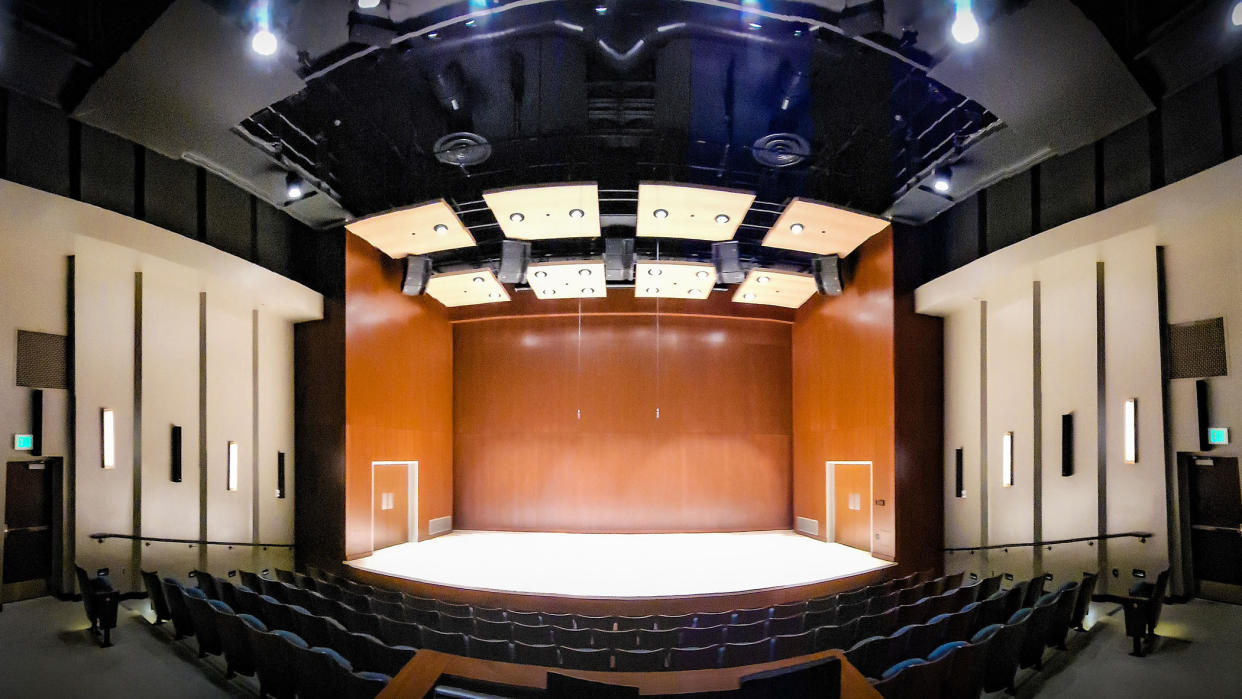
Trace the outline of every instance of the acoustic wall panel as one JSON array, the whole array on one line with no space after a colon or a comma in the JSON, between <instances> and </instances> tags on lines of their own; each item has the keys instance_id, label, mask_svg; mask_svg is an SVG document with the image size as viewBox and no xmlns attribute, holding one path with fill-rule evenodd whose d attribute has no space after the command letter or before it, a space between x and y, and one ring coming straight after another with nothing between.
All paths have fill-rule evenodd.
<instances>
[{"instance_id":1,"label":"acoustic wall panel","mask_svg":"<svg viewBox=\"0 0 1242 699\"><path fill-rule=\"evenodd\" d=\"M256 416L258 441L256 450L258 461L257 497L259 526L258 540L271 543L291 543L293 539L293 522L295 502L293 495L297 471L294 449L293 417L295 409L293 395L293 365L289 359L293 354L293 328L288 322L259 310L257 326L257 372L258 412ZM284 497L278 496L278 470L282 459L284 466Z\"/></svg>"},{"instance_id":2,"label":"acoustic wall panel","mask_svg":"<svg viewBox=\"0 0 1242 699\"><path fill-rule=\"evenodd\" d=\"M207 536L212 541L250 541L252 537L253 439L253 343L251 309L225 293L208 290L206 302L206 402ZM230 562L247 560L236 553L212 549L209 564L215 574L228 569ZM228 442L236 442L238 446L238 486L236 490L227 490Z\"/></svg>"}]
</instances>

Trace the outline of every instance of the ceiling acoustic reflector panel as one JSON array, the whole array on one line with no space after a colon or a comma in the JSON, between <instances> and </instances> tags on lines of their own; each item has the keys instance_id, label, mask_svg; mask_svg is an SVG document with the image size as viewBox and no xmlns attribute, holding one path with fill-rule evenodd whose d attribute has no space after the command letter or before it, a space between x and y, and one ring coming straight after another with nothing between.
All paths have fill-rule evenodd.
<instances>
[{"instance_id":1,"label":"ceiling acoustic reflector panel","mask_svg":"<svg viewBox=\"0 0 1242 699\"><path fill-rule=\"evenodd\" d=\"M604 297L606 293L605 265L602 260L574 260L568 261L532 264L528 268L527 283L539 299L585 298Z\"/></svg>"},{"instance_id":2,"label":"ceiling acoustic reflector panel","mask_svg":"<svg viewBox=\"0 0 1242 699\"><path fill-rule=\"evenodd\" d=\"M883 219L800 198L793 198L761 242L763 246L799 251L819 255L836 254L844 258L868 239L888 226L889 222Z\"/></svg>"},{"instance_id":3,"label":"ceiling acoustic reflector panel","mask_svg":"<svg viewBox=\"0 0 1242 699\"><path fill-rule=\"evenodd\" d=\"M666 183L641 183L639 187L636 235L642 237L678 238L718 242L731 240L755 198L754 193L737 190Z\"/></svg>"},{"instance_id":4,"label":"ceiling acoustic reflector panel","mask_svg":"<svg viewBox=\"0 0 1242 699\"><path fill-rule=\"evenodd\" d=\"M711 292L715 284L717 276L714 265L687 261L661 261L655 262L639 261L637 265L635 277L635 296L641 298L654 298L705 299Z\"/></svg>"},{"instance_id":5,"label":"ceiling acoustic reflector panel","mask_svg":"<svg viewBox=\"0 0 1242 699\"><path fill-rule=\"evenodd\" d=\"M592 238L600 236L598 189L595 183L579 184L552 184L497 190L484 193L482 197L495 216L504 234L509 238L521 240L543 240L569 238Z\"/></svg>"},{"instance_id":6,"label":"ceiling acoustic reflector panel","mask_svg":"<svg viewBox=\"0 0 1242 699\"><path fill-rule=\"evenodd\" d=\"M749 271L745 279L738 287L733 297L733 302L769 305L791 308L798 308L817 292L814 277L808 274L759 268L755 268Z\"/></svg>"},{"instance_id":7,"label":"ceiling acoustic reflector panel","mask_svg":"<svg viewBox=\"0 0 1242 699\"><path fill-rule=\"evenodd\" d=\"M355 221L346 225L348 231L362 238L375 247L394 259L401 259L409 255L420 255L441 251L475 246L476 242L470 232L463 225L447 202L441 200L375 215Z\"/></svg>"},{"instance_id":8,"label":"ceiling acoustic reflector panel","mask_svg":"<svg viewBox=\"0 0 1242 699\"><path fill-rule=\"evenodd\" d=\"M432 277L427 284L426 293L448 307L453 307L491 303L508 302L510 298L506 290L489 268L478 269L438 274Z\"/></svg>"}]
</instances>

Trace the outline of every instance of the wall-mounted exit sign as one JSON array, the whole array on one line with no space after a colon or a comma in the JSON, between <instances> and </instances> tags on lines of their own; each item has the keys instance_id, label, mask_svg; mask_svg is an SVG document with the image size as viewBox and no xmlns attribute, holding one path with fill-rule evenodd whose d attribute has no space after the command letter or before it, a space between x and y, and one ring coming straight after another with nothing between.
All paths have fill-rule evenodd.
<instances>
[{"instance_id":1,"label":"wall-mounted exit sign","mask_svg":"<svg viewBox=\"0 0 1242 699\"><path fill-rule=\"evenodd\" d=\"M1229 429L1224 427L1208 427L1208 443L1212 445L1225 445L1229 444Z\"/></svg>"},{"instance_id":2,"label":"wall-mounted exit sign","mask_svg":"<svg viewBox=\"0 0 1242 699\"><path fill-rule=\"evenodd\" d=\"M29 451L33 450L34 444L34 438L32 434L14 434L14 451Z\"/></svg>"}]
</instances>

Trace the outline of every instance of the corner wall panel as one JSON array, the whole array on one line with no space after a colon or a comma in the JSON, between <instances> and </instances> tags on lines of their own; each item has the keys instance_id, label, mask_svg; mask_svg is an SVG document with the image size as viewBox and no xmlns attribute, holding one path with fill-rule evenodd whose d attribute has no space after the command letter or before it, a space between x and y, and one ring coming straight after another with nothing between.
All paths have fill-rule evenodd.
<instances>
[{"instance_id":1,"label":"corner wall panel","mask_svg":"<svg viewBox=\"0 0 1242 699\"><path fill-rule=\"evenodd\" d=\"M207 511L207 539L217 541L250 541L252 536L252 411L252 336L251 310L223 291L209 290L207 294L206 341L207 419L206 423ZM249 552L212 547L209 551L209 569L216 574L248 563ZM238 488L234 491L227 490L227 446L230 441L238 442Z\"/></svg>"}]
</instances>

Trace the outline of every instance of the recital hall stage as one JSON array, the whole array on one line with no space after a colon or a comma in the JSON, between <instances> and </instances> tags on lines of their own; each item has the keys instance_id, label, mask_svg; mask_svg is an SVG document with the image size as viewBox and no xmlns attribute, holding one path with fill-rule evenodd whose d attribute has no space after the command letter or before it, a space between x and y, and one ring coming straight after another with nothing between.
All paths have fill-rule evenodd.
<instances>
[{"instance_id":1,"label":"recital hall stage","mask_svg":"<svg viewBox=\"0 0 1242 699\"><path fill-rule=\"evenodd\" d=\"M867 584L883 576L890 563L844 545L823 542L785 530L729 533L607 534L477 531L456 531L427 541L391 546L350 562L356 578L417 594L481 605L542 611L569 611L583 613L675 613L761 606L816 596Z\"/></svg>"}]
</instances>

